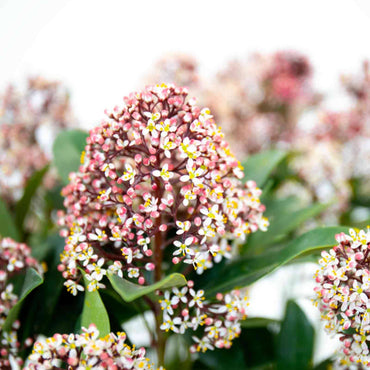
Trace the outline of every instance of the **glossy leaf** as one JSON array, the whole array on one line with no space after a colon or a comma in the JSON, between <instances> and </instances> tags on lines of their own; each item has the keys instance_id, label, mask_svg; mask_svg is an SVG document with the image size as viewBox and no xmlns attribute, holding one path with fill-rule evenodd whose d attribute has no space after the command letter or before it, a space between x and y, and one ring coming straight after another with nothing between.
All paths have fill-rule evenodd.
<instances>
[{"instance_id":1,"label":"glossy leaf","mask_svg":"<svg viewBox=\"0 0 370 370\"><path fill-rule=\"evenodd\" d=\"M254 180L259 187L263 187L266 181L271 173L280 162L287 156L288 152L281 150L274 149L265 151L249 156L247 160L243 163L245 178L245 180Z\"/></svg>"},{"instance_id":2,"label":"glossy leaf","mask_svg":"<svg viewBox=\"0 0 370 370\"><path fill-rule=\"evenodd\" d=\"M17 241L20 241L20 237L19 232L13 219L13 218L4 201L0 198L0 236L3 237L9 237Z\"/></svg>"},{"instance_id":3,"label":"glossy leaf","mask_svg":"<svg viewBox=\"0 0 370 370\"><path fill-rule=\"evenodd\" d=\"M91 292L87 290L87 286L89 283L84 274L85 292L85 296L84 303L81 320L81 326L87 328L91 323L95 324L100 333L100 337L104 337L106 335L110 333L110 326L109 317L106 309L98 291L99 290L91 291Z\"/></svg>"},{"instance_id":4,"label":"glossy leaf","mask_svg":"<svg viewBox=\"0 0 370 370\"><path fill-rule=\"evenodd\" d=\"M251 328L266 327L272 325L280 325L280 321L268 318L256 317L248 317L248 318L242 321L241 324L242 328Z\"/></svg>"},{"instance_id":5,"label":"glossy leaf","mask_svg":"<svg viewBox=\"0 0 370 370\"><path fill-rule=\"evenodd\" d=\"M159 289L163 290L163 289L186 285L187 281L183 275L178 273L174 273L168 276L163 279L152 285L146 286L142 286L131 282L116 275L117 274L107 273L108 277L114 289L121 297L124 301L129 302L133 301L138 298L151 293Z\"/></svg>"},{"instance_id":6,"label":"glossy leaf","mask_svg":"<svg viewBox=\"0 0 370 370\"><path fill-rule=\"evenodd\" d=\"M314 339L314 329L302 310L294 301L288 301L285 315L277 341L277 370L284 370L307 369L312 368L312 362Z\"/></svg>"},{"instance_id":7,"label":"glossy leaf","mask_svg":"<svg viewBox=\"0 0 370 370\"><path fill-rule=\"evenodd\" d=\"M17 226L21 231L23 228L23 224L30 207L32 199L42 182L43 179L49 168L49 165L48 165L33 174L27 182L22 198L17 202L15 210L15 221Z\"/></svg>"},{"instance_id":8,"label":"glossy leaf","mask_svg":"<svg viewBox=\"0 0 370 370\"><path fill-rule=\"evenodd\" d=\"M279 267L302 255L317 251L321 249L332 247L336 243L335 238L335 234L342 232L348 232L348 227L334 226L336 227L329 227L319 228L309 231L285 245L279 248L275 248L257 256L247 256L225 265L215 278L210 282L205 274L202 285L207 287L207 294L213 294L222 291L227 291L239 287L247 286L251 284L275 270Z\"/></svg>"},{"instance_id":9,"label":"glossy leaf","mask_svg":"<svg viewBox=\"0 0 370 370\"><path fill-rule=\"evenodd\" d=\"M86 139L89 133L79 130L69 130L63 132L59 134L54 143L53 148L54 163L57 169L60 176L64 183L69 183L69 174L78 170L80 164L81 154L84 149L86 145Z\"/></svg>"},{"instance_id":10,"label":"glossy leaf","mask_svg":"<svg viewBox=\"0 0 370 370\"><path fill-rule=\"evenodd\" d=\"M282 207L279 209L274 209L274 213L266 212L266 216L269 218L270 226L266 232L257 232L249 237L245 247L247 251L255 250L253 251L260 251L266 249L265 247L273 244L301 225L306 221L322 213L330 204L315 204L304 208L293 210L292 207L292 203L286 208Z\"/></svg>"},{"instance_id":11,"label":"glossy leaf","mask_svg":"<svg viewBox=\"0 0 370 370\"><path fill-rule=\"evenodd\" d=\"M15 306L10 310L5 322L3 326L3 331L10 331L13 323L17 318L23 302L26 297L37 287L42 284L43 280L42 276L33 268L27 268L26 275L23 284L21 292L19 296L19 299Z\"/></svg>"}]
</instances>

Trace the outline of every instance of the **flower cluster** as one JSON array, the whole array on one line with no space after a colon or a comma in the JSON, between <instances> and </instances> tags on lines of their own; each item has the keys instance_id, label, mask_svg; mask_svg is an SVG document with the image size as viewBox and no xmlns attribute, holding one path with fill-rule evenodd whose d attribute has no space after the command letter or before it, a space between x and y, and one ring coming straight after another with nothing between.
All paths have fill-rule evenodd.
<instances>
[{"instance_id":1,"label":"flower cluster","mask_svg":"<svg viewBox=\"0 0 370 370\"><path fill-rule=\"evenodd\" d=\"M67 91L60 83L49 81L38 77L29 79L26 91L22 93L9 86L6 91L0 95L0 172L0 194L10 203L18 199L22 194L25 183L35 170L40 170L50 161L52 140L60 130L72 124L73 120L69 103L69 96ZM55 179L50 175L46 179L47 185L52 185Z\"/></svg>"},{"instance_id":2,"label":"flower cluster","mask_svg":"<svg viewBox=\"0 0 370 370\"><path fill-rule=\"evenodd\" d=\"M370 230L357 232L351 228L348 236L344 233L336 235L337 245L328 252L322 252L322 258L319 262L322 267L316 274L317 287L315 287L316 297L315 304L320 308L322 319L327 321L325 328L329 332L340 334L341 350L344 357L342 361L352 363L360 363L366 366L370 366L370 265Z\"/></svg>"},{"instance_id":3,"label":"flower cluster","mask_svg":"<svg viewBox=\"0 0 370 370\"><path fill-rule=\"evenodd\" d=\"M70 184L65 187L62 192L67 213L60 218L60 224L67 227L62 234L67 237L59 268L67 280L65 284L73 294L84 288L78 283L82 269L89 283L88 290L94 290L104 286L101 281L108 270L121 276L125 275L143 285L148 271L156 270L156 281L160 275L163 251L169 249L173 264L183 262L192 265L200 273L225 257L231 258L231 247L229 240L243 241L248 233L266 229L268 222L263 216L264 207L259 200L261 192L254 181L240 182L244 176L241 165L232 154L220 130L216 125L208 109L199 109L193 99L186 101L187 90L173 85L155 85L124 98L124 107L116 107L99 126L91 130L78 172L70 175Z\"/></svg>"},{"instance_id":4,"label":"flower cluster","mask_svg":"<svg viewBox=\"0 0 370 370\"><path fill-rule=\"evenodd\" d=\"M126 334L122 332L116 334L111 333L102 338L99 338L99 332L95 325L91 324L88 329L82 327L82 334L54 334L53 337L38 341L34 345L32 353L29 357L27 363L25 370L44 370L53 369L57 367L67 366L70 370L103 369L113 370L124 369L138 369L142 370L149 369L153 369L149 359L145 358L145 348L136 349L125 344Z\"/></svg>"},{"instance_id":5,"label":"flower cluster","mask_svg":"<svg viewBox=\"0 0 370 370\"><path fill-rule=\"evenodd\" d=\"M205 93L205 100L214 112L216 119L222 123L226 136L230 142L233 149L242 154L253 153L276 145L280 142L289 143L294 140L299 117L302 112L318 102L318 95L313 90L311 78L311 72L312 68L307 58L302 54L286 51L282 51L269 55L256 54L246 60L236 60L230 63L224 70L220 71L214 80L210 91Z\"/></svg>"},{"instance_id":6,"label":"flower cluster","mask_svg":"<svg viewBox=\"0 0 370 370\"><path fill-rule=\"evenodd\" d=\"M246 310L248 305L247 298L243 292L236 290L224 295L220 293L216 294L217 303L211 303L205 300L203 289L196 291L193 288L194 284L189 280L187 286L181 288L173 288L172 291L165 291L163 298L159 301L163 312L163 323L160 328L166 331L171 331L182 334L188 329L195 331L200 327L204 326L203 334L200 338L196 336L192 337L195 343L190 348L190 352L204 352L209 349L220 348L229 348L232 344L232 340L238 337L241 331L240 321L246 318Z\"/></svg>"},{"instance_id":7,"label":"flower cluster","mask_svg":"<svg viewBox=\"0 0 370 370\"><path fill-rule=\"evenodd\" d=\"M42 274L42 268L31 255L29 247L24 244L16 242L9 238L5 238L0 241L0 342L1 346L0 353L0 369L12 369L12 363L22 364L22 359L17 356L18 352L20 348L20 344L17 338L17 330L19 327L19 321L15 321L11 332L4 332L3 327L10 311L18 301L18 297L13 290L13 284L8 281L16 275L24 273L27 267L32 267ZM27 340L25 345L30 345L30 340Z\"/></svg>"},{"instance_id":8,"label":"flower cluster","mask_svg":"<svg viewBox=\"0 0 370 370\"><path fill-rule=\"evenodd\" d=\"M179 86L185 86L193 91L193 89L199 90L200 79L198 72L199 67L197 61L192 56L185 54L179 54L175 53L166 55L159 60L145 78L146 83L155 84L164 81L170 81Z\"/></svg>"},{"instance_id":9,"label":"flower cluster","mask_svg":"<svg viewBox=\"0 0 370 370\"><path fill-rule=\"evenodd\" d=\"M295 143L297 153L291 162L291 166L296 173L300 181L311 196L311 199L323 203L334 202L321 216L326 224L337 224L339 215L347 209L352 193L349 181L350 179L350 169L343 161L340 145L332 141L316 141L305 138Z\"/></svg>"}]
</instances>

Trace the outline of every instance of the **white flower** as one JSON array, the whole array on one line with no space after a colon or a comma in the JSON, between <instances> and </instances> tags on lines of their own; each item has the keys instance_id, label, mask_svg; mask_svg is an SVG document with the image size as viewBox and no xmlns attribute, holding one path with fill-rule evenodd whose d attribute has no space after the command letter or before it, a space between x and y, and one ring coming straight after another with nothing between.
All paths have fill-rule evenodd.
<instances>
[{"instance_id":1,"label":"white flower","mask_svg":"<svg viewBox=\"0 0 370 370\"><path fill-rule=\"evenodd\" d=\"M158 177L160 177L166 182L174 176L173 172L168 171L168 163L164 164L162 169L161 171L157 170L153 171L153 176Z\"/></svg>"},{"instance_id":2,"label":"white flower","mask_svg":"<svg viewBox=\"0 0 370 370\"><path fill-rule=\"evenodd\" d=\"M174 245L178 248L177 250L173 252L173 255L177 255L182 254L185 256L186 254L189 255L194 255L195 253L195 251L188 247L191 245L193 241L193 237L188 237L185 241L184 243L183 243L179 241L174 241Z\"/></svg>"},{"instance_id":3,"label":"white flower","mask_svg":"<svg viewBox=\"0 0 370 370\"><path fill-rule=\"evenodd\" d=\"M163 121L156 125L157 130L161 132L161 136L164 137L165 137L171 132L175 132L177 129L176 125L171 125L171 121L169 119L165 119L167 120Z\"/></svg>"},{"instance_id":4,"label":"white flower","mask_svg":"<svg viewBox=\"0 0 370 370\"><path fill-rule=\"evenodd\" d=\"M98 281L102 280L104 275L106 275L106 269L102 268L103 265L105 261L104 262L104 258L100 258L97 263L95 263L87 265L87 269L89 272L92 278Z\"/></svg>"},{"instance_id":5,"label":"white flower","mask_svg":"<svg viewBox=\"0 0 370 370\"><path fill-rule=\"evenodd\" d=\"M136 172L130 164L126 163L125 166L126 170L121 177L122 180L125 181L130 181L128 182L132 185L134 183Z\"/></svg>"},{"instance_id":6,"label":"white flower","mask_svg":"<svg viewBox=\"0 0 370 370\"><path fill-rule=\"evenodd\" d=\"M190 179L194 185L198 187L200 187L201 186L203 182L203 178L201 178L205 171L201 168L193 169L195 168L193 159L189 159L187 163L186 168L188 174L180 177L180 181L183 182L188 182Z\"/></svg>"},{"instance_id":7,"label":"white flower","mask_svg":"<svg viewBox=\"0 0 370 370\"><path fill-rule=\"evenodd\" d=\"M120 261L114 261L114 263L108 267L108 271L111 273L117 274L118 276L122 278L123 276L122 269L122 265Z\"/></svg>"},{"instance_id":8,"label":"white flower","mask_svg":"<svg viewBox=\"0 0 370 370\"><path fill-rule=\"evenodd\" d=\"M161 145L161 147L164 151L164 153L167 158L171 158L171 155L170 151L176 148L176 144L174 142L170 141L168 137L166 137L164 141Z\"/></svg>"},{"instance_id":9,"label":"white flower","mask_svg":"<svg viewBox=\"0 0 370 370\"><path fill-rule=\"evenodd\" d=\"M192 289L189 290L190 294L193 298L189 303L189 307L197 306L200 308L204 307L203 306L204 294L204 290L200 290L196 292Z\"/></svg>"},{"instance_id":10,"label":"white flower","mask_svg":"<svg viewBox=\"0 0 370 370\"><path fill-rule=\"evenodd\" d=\"M201 339L198 338L194 336L191 338L197 343L196 345L196 349L199 353L200 351L204 352L209 349L211 350L215 349L214 348L210 342L209 338L208 337L204 337Z\"/></svg>"},{"instance_id":11,"label":"white flower","mask_svg":"<svg viewBox=\"0 0 370 370\"><path fill-rule=\"evenodd\" d=\"M139 269L137 268L129 268L128 271L128 277L131 278L135 278L139 277Z\"/></svg>"},{"instance_id":12,"label":"white flower","mask_svg":"<svg viewBox=\"0 0 370 370\"><path fill-rule=\"evenodd\" d=\"M177 235L180 235L186 232L190 229L191 225L190 221L186 221L182 222L180 221L176 221L176 225L178 226L178 230L176 232Z\"/></svg>"},{"instance_id":13,"label":"white flower","mask_svg":"<svg viewBox=\"0 0 370 370\"><path fill-rule=\"evenodd\" d=\"M159 300L160 305L161 303L161 308L164 312L164 314L173 315L174 312L173 311L172 305L174 305L178 304L179 300L180 299L176 296L172 296L174 297L170 298L170 293L169 291L165 291L164 298L163 300Z\"/></svg>"},{"instance_id":14,"label":"white flower","mask_svg":"<svg viewBox=\"0 0 370 370\"><path fill-rule=\"evenodd\" d=\"M76 281L71 280L68 280L63 284L67 287L67 291L76 296L78 291L84 291L84 290L83 286L80 285L75 282Z\"/></svg>"},{"instance_id":15,"label":"white flower","mask_svg":"<svg viewBox=\"0 0 370 370\"><path fill-rule=\"evenodd\" d=\"M172 289L172 292L178 297L181 302L186 303L188 302L188 300L186 296L187 291L188 293L188 288L189 287L185 286L180 290L176 287Z\"/></svg>"}]
</instances>

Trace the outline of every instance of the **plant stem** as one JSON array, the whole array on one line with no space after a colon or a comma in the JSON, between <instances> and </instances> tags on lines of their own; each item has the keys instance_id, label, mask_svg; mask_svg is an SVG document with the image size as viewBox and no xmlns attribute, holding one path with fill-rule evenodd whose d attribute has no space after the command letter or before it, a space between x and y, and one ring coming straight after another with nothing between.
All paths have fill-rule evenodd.
<instances>
[{"instance_id":1,"label":"plant stem","mask_svg":"<svg viewBox=\"0 0 370 370\"><path fill-rule=\"evenodd\" d=\"M158 367L164 366L165 347L166 341L164 336L164 332L160 328L162 321L162 315L161 308L159 302L155 302L154 312L156 327L156 348L158 360ZM156 219L156 227L157 231L155 235L154 242L154 253L155 267L154 276L155 282L161 281L162 276L162 261L163 257L162 244L162 236L161 232L159 228L162 222L162 218L161 216ZM161 195L161 190L159 181L156 181L157 186L156 195L157 199L160 199Z\"/></svg>"}]
</instances>

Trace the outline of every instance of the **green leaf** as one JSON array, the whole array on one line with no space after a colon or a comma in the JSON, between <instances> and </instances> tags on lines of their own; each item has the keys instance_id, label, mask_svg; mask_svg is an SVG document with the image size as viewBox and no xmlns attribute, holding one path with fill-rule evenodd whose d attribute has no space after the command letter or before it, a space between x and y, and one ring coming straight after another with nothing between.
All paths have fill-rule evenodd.
<instances>
[{"instance_id":1,"label":"green leaf","mask_svg":"<svg viewBox=\"0 0 370 370\"><path fill-rule=\"evenodd\" d=\"M280 321L268 318L256 317L248 317L248 318L242 321L241 324L242 328L251 328L266 327L272 325L280 325Z\"/></svg>"},{"instance_id":2,"label":"green leaf","mask_svg":"<svg viewBox=\"0 0 370 370\"><path fill-rule=\"evenodd\" d=\"M86 145L86 139L89 133L79 130L68 130L60 133L56 139L53 145L53 149L54 163L63 182L67 184L69 181L69 175L71 172L75 172L79 169L81 154L84 149Z\"/></svg>"},{"instance_id":3,"label":"green leaf","mask_svg":"<svg viewBox=\"0 0 370 370\"><path fill-rule=\"evenodd\" d=\"M329 370L333 369L333 365L334 359L330 358L328 359L327 359L318 364L314 367L314 370Z\"/></svg>"},{"instance_id":4,"label":"green leaf","mask_svg":"<svg viewBox=\"0 0 370 370\"><path fill-rule=\"evenodd\" d=\"M299 306L294 301L288 301L285 315L278 338L277 345L277 370L284 370L307 369L312 368L312 360L314 340L314 329Z\"/></svg>"},{"instance_id":5,"label":"green leaf","mask_svg":"<svg viewBox=\"0 0 370 370\"><path fill-rule=\"evenodd\" d=\"M13 219L13 218L4 201L0 198L0 236L3 237L9 237L17 241L20 241L20 237L19 232Z\"/></svg>"},{"instance_id":6,"label":"green leaf","mask_svg":"<svg viewBox=\"0 0 370 370\"><path fill-rule=\"evenodd\" d=\"M10 310L2 329L5 331L10 331L12 327L13 322L17 319L18 314L24 300L34 289L43 283L43 278L36 270L32 268L27 268L26 274L20 295L18 301L14 307Z\"/></svg>"},{"instance_id":7,"label":"green leaf","mask_svg":"<svg viewBox=\"0 0 370 370\"><path fill-rule=\"evenodd\" d=\"M133 301L138 298L151 293L159 289L163 289L186 285L187 281L183 275L178 273L174 273L168 276L163 279L152 285L147 286L143 286L133 283L114 274L108 272L107 276L111 283L114 289L121 297L124 301L129 302Z\"/></svg>"},{"instance_id":8,"label":"green leaf","mask_svg":"<svg viewBox=\"0 0 370 370\"><path fill-rule=\"evenodd\" d=\"M43 179L49 168L49 164L43 168L32 175L27 182L22 198L17 202L15 209L15 221L17 226L21 231L23 228L23 224L30 207L31 201L37 190L41 184Z\"/></svg>"},{"instance_id":9,"label":"green leaf","mask_svg":"<svg viewBox=\"0 0 370 370\"><path fill-rule=\"evenodd\" d=\"M237 287L243 287L251 284L275 270L281 266L304 254L317 251L325 248L329 248L336 244L335 238L335 234L342 232L348 232L348 227L339 226L327 227L314 229L309 231L282 247L269 250L262 254L257 256L250 256L242 257L235 261L225 265L216 277L210 282L205 274L203 281L202 279L203 284L207 289L208 294L231 290Z\"/></svg>"},{"instance_id":10,"label":"green leaf","mask_svg":"<svg viewBox=\"0 0 370 370\"><path fill-rule=\"evenodd\" d=\"M279 211L274 209L274 213L266 212L266 216L269 218L270 226L266 232L257 232L249 237L245 247L246 251L260 252L266 249L265 247L275 243L287 234L293 231L306 221L322 213L330 204L316 204L297 210L292 210L292 205L290 204L287 208L281 207Z\"/></svg>"},{"instance_id":11,"label":"green leaf","mask_svg":"<svg viewBox=\"0 0 370 370\"><path fill-rule=\"evenodd\" d=\"M274 149L265 151L249 156L247 160L244 162L242 164L244 168L245 180L253 180L257 183L258 187L263 187L263 186L271 173L278 164L287 156L288 152L281 150Z\"/></svg>"},{"instance_id":12,"label":"green leaf","mask_svg":"<svg viewBox=\"0 0 370 370\"><path fill-rule=\"evenodd\" d=\"M84 303L81 320L81 326L87 328L88 328L91 323L95 324L100 333L100 337L103 337L110 333L110 326L109 317L106 309L99 294L98 290L92 291L88 291L87 288L89 282L86 278L83 272L85 287L85 296Z\"/></svg>"}]
</instances>

